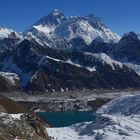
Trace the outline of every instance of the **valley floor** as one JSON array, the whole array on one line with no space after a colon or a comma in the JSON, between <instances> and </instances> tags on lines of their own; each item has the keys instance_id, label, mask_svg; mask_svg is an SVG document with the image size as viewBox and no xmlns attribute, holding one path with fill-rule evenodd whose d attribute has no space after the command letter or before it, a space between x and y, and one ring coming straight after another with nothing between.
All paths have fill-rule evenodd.
<instances>
[{"instance_id":1,"label":"valley floor","mask_svg":"<svg viewBox=\"0 0 140 140\"><path fill-rule=\"evenodd\" d=\"M100 107L114 98L119 97L123 95L132 95L140 93L140 91L138 90L126 89L128 90L98 90L90 91L92 90L76 91L62 92L58 93L58 92L49 93L44 95L42 94L30 95L23 93L4 93L4 95L20 103L29 109L36 112L47 111L67 111L69 110L73 111L74 110L79 111L83 111L96 109Z\"/></svg>"},{"instance_id":2,"label":"valley floor","mask_svg":"<svg viewBox=\"0 0 140 140\"><path fill-rule=\"evenodd\" d=\"M7 96L19 102L27 101L26 102L26 103L39 102L41 104L45 102L47 104L51 102L49 101L55 101L58 103L58 101L68 101L73 102L74 100L79 101L79 103L85 102L89 101L93 106L95 102L90 102L91 101L97 101L97 99L105 99L103 100L110 99L103 103L98 106L98 108L96 112L96 118L94 122L84 122L77 124L71 125L73 126L54 128L45 128L46 131L47 129L48 136L53 140L79 140L77 139L84 140L135 140L139 140L140 138L140 91L136 91L130 90L127 91L106 91L102 92L96 91L85 91L81 93L77 92L68 94L64 93L45 95L38 95L34 96L28 95L20 95L16 93L12 94L7 94ZM87 106L80 106L84 109L91 109L89 108L84 108ZM59 105L63 105L59 102L58 108L56 110L59 108ZM53 102L50 105L54 107ZM66 104L65 109L68 109ZM55 104L55 108L56 106L57 104ZM100 104L96 104L96 106L98 105ZM36 108L37 110L37 105ZM72 109L74 108L69 108Z\"/></svg>"}]
</instances>

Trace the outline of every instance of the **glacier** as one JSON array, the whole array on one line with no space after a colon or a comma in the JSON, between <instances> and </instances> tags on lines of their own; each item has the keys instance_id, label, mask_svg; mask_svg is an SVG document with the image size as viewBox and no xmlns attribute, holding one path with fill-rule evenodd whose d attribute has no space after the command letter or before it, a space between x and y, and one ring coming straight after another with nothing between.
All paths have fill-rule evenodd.
<instances>
[{"instance_id":1,"label":"glacier","mask_svg":"<svg viewBox=\"0 0 140 140\"><path fill-rule=\"evenodd\" d=\"M73 125L68 127L58 128L47 128L48 133L51 138L52 136L52 139L63 140L79 140L77 139L86 140L119 140L139 140L140 138L140 94L136 94L138 95L127 95L120 97L114 99L96 111L97 116L95 122L86 122Z\"/></svg>"}]
</instances>

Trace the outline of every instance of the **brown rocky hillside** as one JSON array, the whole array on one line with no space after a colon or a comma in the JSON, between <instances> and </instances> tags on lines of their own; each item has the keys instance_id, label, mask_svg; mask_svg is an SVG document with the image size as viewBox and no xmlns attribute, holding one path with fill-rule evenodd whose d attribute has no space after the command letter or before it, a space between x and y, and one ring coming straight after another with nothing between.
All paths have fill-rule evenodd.
<instances>
[{"instance_id":1,"label":"brown rocky hillside","mask_svg":"<svg viewBox=\"0 0 140 140\"><path fill-rule=\"evenodd\" d=\"M49 139L47 134L46 127L48 127L48 125L46 124L39 118L37 116L26 109L21 105L18 103L1 95L0 96L0 140L15 140L15 138L21 139L24 140L47 140Z\"/></svg>"}]
</instances>

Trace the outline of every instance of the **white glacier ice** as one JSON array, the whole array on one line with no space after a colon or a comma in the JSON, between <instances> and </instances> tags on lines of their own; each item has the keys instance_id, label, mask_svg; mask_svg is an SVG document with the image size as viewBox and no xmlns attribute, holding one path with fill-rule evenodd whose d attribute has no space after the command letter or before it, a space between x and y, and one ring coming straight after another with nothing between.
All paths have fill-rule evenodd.
<instances>
[{"instance_id":1,"label":"white glacier ice","mask_svg":"<svg viewBox=\"0 0 140 140\"><path fill-rule=\"evenodd\" d=\"M62 140L79 140L77 139L86 140L139 140L140 138L140 94L136 95L129 95L116 98L111 101L99 109L98 109L96 113L98 114L96 118L95 122L88 122L76 124L68 127L58 128L47 128L48 133L53 139Z\"/></svg>"}]
</instances>

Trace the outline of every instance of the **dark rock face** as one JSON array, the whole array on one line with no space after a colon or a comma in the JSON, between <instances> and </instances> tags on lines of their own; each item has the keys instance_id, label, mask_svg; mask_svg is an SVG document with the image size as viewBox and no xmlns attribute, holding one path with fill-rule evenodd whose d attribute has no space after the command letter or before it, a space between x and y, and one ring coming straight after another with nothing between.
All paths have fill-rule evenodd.
<instances>
[{"instance_id":1,"label":"dark rock face","mask_svg":"<svg viewBox=\"0 0 140 140\"><path fill-rule=\"evenodd\" d=\"M1 40L0 41L0 53L4 52L8 50L11 50L16 47L16 45L19 40L18 38L10 37L9 38L5 38Z\"/></svg>"},{"instance_id":2,"label":"dark rock face","mask_svg":"<svg viewBox=\"0 0 140 140\"><path fill-rule=\"evenodd\" d=\"M115 50L115 45L117 44L111 43L106 43L94 40L93 40L91 44L86 48L82 51L84 51L92 53L103 53L110 54L111 53L114 48Z\"/></svg>"},{"instance_id":3,"label":"dark rock face","mask_svg":"<svg viewBox=\"0 0 140 140\"><path fill-rule=\"evenodd\" d=\"M124 61L133 62L137 62L135 63L140 64L140 40L139 40L137 35L135 33L131 32L129 33L124 35L120 41L119 42L117 46L116 45L116 50L113 51L113 54L116 59Z\"/></svg>"},{"instance_id":4,"label":"dark rock face","mask_svg":"<svg viewBox=\"0 0 140 140\"><path fill-rule=\"evenodd\" d=\"M34 78L28 83L27 90L32 91L46 91L44 92L53 91L60 91L77 90L81 90L85 88L90 89L105 87L104 82L102 82L99 76L96 72L94 73L89 72L89 71L72 66L68 64L64 65L65 64L56 64L58 67L57 71L53 70L52 68L53 66L52 62L48 64L50 66L46 68L44 68L44 70L41 69L36 72L35 78Z\"/></svg>"},{"instance_id":5,"label":"dark rock face","mask_svg":"<svg viewBox=\"0 0 140 140\"><path fill-rule=\"evenodd\" d=\"M8 73L0 73L0 92L7 92L14 91L18 91L20 87L19 81L20 79L19 78L14 75L16 74Z\"/></svg>"},{"instance_id":6,"label":"dark rock face","mask_svg":"<svg viewBox=\"0 0 140 140\"><path fill-rule=\"evenodd\" d=\"M24 40L16 47L11 50L6 54L7 51L0 56L0 69L4 71L13 72L18 74L20 78L20 90L28 91L32 93L33 92L43 92L58 91L79 90L86 89L115 88L140 88L140 77L132 70L126 66L112 59L105 54L97 53L96 54L92 53L81 52L77 50L62 51L49 48L47 46L43 46L34 41ZM114 45L110 46L106 43L97 43L93 42L91 45L95 46L95 50L92 52L100 52L103 47L98 50L98 45L103 46L105 45L103 52L109 53L113 51ZM80 40L78 41L79 45L84 41ZM77 43L73 39L73 43ZM90 47L85 46L89 49Z\"/></svg>"},{"instance_id":7,"label":"dark rock face","mask_svg":"<svg viewBox=\"0 0 140 140\"><path fill-rule=\"evenodd\" d=\"M79 50L83 50L88 48L88 46L85 42L84 39L83 39L79 37L78 39L78 37L76 38L71 39L71 43L70 41L71 45L72 43L73 49L78 51Z\"/></svg>"},{"instance_id":8,"label":"dark rock face","mask_svg":"<svg viewBox=\"0 0 140 140\"><path fill-rule=\"evenodd\" d=\"M99 88L104 85L103 83L96 72L92 72L92 73L87 70L72 65L62 61L66 59L64 55L62 58L61 54L56 53L49 51L50 55L49 57L41 55L38 53L43 53L32 49L36 46L31 46L31 42L26 41L19 45L19 46L18 50L15 50L13 58L13 60L19 68L23 70L23 72L27 73L28 72L32 72L33 76L28 82L26 88L25 86L25 90L42 91L53 91L53 90L57 91L66 90L66 87L68 90L72 90L87 88L91 89L95 88ZM55 56L56 58L60 58L60 61L51 58L51 56ZM46 54L48 54L47 51Z\"/></svg>"},{"instance_id":9,"label":"dark rock face","mask_svg":"<svg viewBox=\"0 0 140 140\"><path fill-rule=\"evenodd\" d=\"M123 69L118 69L117 71L113 71L107 66L103 66L102 68L102 65L99 69L99 73L101 74L101 78L105 80L110 87L111 88L119 89L130 88L139 88L139 79L137 74L132 70L130 70L126 67Z\"/></svg>"},{"instance_id":10,"label":"dark rock face","mask_svg":"<svg viewBox=\"0 0 140 140\"><path fill-rule=\"evenodd\" d=\"M76 53L71 53L69 54L72 61L77 62L83 66L88 67L88 66L95 67L97 72L99 73L100 77L104 82L106 86L106 88L121 88L136 87L134 88L139 87L139 83L136 79L138 78L138 75L132 70L126 66L122 64L122 67L118 66L117 62L114 66L114 70L113 70L111 65L106 64L104 58L102 61L98 60L95 56L97 56L90 53L86 55L84 52L84 54L79 52L74 52ZM110 61L112 60L107 60Z\"/></svg>"},{"instance_id":11,"label":"dark rock face","mask_svg":"<svg viewBox=\"0 0 140 140\"><path fill-rule=\"evenodd\" d=\"M83 68L77 67L68 63L62 61L68 59L61 53L56 52L53 50L49 51L47 50L39 49L39 45L38 47L30 42L26 40L25 41L21 43L17 49L13 50L13 51L8 59L12 59L12 60L17 66L19 68L24 72L22 73L27 73L31 72L31 76L29 80L24 88L24 90L31 91L51 91L56 90L54 91L70 90L74 90L86 88L90 89L104 87L104 82L101 81L97 72L91 72ZM54 56L55 59L51 58L51 56ZM60 61L56 59L59 57ZM49 57L45 56L49 54ZM44 54L44 55L41 54L45 53Z\"/></svg>"}]
</instances>

